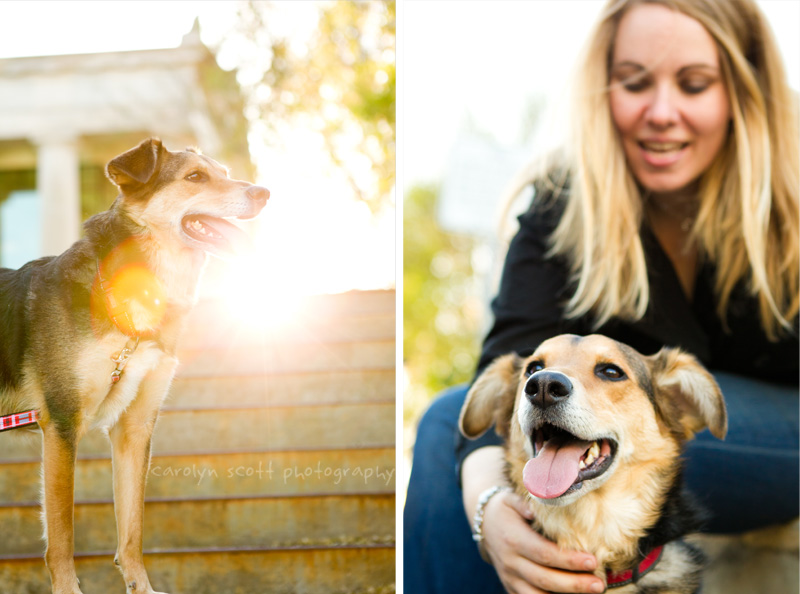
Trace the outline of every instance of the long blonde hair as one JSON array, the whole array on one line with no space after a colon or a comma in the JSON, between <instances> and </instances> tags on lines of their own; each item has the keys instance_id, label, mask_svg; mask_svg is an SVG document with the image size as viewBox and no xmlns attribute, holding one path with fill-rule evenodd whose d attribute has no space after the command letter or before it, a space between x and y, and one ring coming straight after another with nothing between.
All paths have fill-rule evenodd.
<instances>
[{"instance_id":1,"label":"long blonde hair","mask_svg":"<svg viewBox=\"0 0 800 594\"><path fill-rule=\"evenodd\" d=\"M743 281L751 294L757 297L761 324L767 336L774 340L785 331L790 332L799 306L800 247L798 243L798 125L796 97L786 83L782 61L767 22L752 0L610 0L587 45L575 80L572 134L560 169L569 180L564 213L551 239L551 255L565 256L570 263L576 289L566 306L567 317L592 316L597 327L614 317L636 321L644 315L650 299L644 250L639 236L643 214L642 196L629 169L609 110L609 63L618 23L627 9L640 2L660 3L690 16L704 25L716 42L732 111L731 131L725 145L699 181L699 209L692 232L701 256L716 264L717 313L724 323L733 288Z\"/></svg>"}]
</instances>

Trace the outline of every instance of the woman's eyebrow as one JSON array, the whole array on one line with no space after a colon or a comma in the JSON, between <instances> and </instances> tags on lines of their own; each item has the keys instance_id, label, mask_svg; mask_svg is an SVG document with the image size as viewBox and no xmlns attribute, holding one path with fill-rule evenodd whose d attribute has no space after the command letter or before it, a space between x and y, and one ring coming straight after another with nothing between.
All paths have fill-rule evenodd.
<instances>
[{"instance_id":1,"label":"woman's eyebrow","mask_svg":"<svg viewBox=\"0 0 800 594\"><path fill-rule=\"evenodd\" d=\"M623 68L631 68L639 70L646 70L646 67L641 64L635 62L629 61L624 61L620 62L616 62L612 63L612 69Z\"/></svg>"},{"instance_id":2,"label":"woman's eyebrow","mask_svg":"<svg viewBox=\"0 0 800 594\"><path fill-rule=\"evenodd\" d=\"M647 72L647 68L642 65L633 62L625 61L626 62L612 63L610 69L609 67L608 75L612 77L618 77L629 78L637 76Z\"/></svg>"},{"instance_id":3,"label":"woman's eyebrow","mask_svg":"<svg viewBox=\"0 0 800 594\"><path fill-rule=\"evenodd\" d=\"M701 70L707 70L712 71L715 73L719 73L719 66L713 65L706 63L693 63L682 67L677 73L682 74L687 71L700 69Z\"/></svg>"},{"instance_id":4,"label":"woman's eyebrow","mask_svg":"<svg viewBox=\"0 0 800 594\"><path fill-rule=\"evenodd\" d=\"M720 68L718 66L703 62L698 62L685 65L678 70L678 74L682 74L687 71L699 69L708 70L718 73ZM611 68L612 71L619 69L628 69L640 71L644 71L651 70L647 67L638 63L626 60L626 61L612 63Z\"/></svg>"}]
</instances>

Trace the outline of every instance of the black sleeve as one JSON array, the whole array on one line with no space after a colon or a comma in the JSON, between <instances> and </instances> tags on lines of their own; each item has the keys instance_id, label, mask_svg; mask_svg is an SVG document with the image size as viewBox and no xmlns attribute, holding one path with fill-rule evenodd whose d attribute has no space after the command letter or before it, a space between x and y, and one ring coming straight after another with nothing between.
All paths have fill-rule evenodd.
<instances>
[{"instance_id":1,"label":"black sleeve","mask_svg":"<svg viewBox=\"0 0 800 594\"><path fill-rule=\"evenodd\" d=\"M562 211L560 203L550 201L540 202L541 197L531 209L519 217L520 228L510 244L506 258L498 294L492 303L494 323L484 342L476 375L498 356L514 351L523 356L531 354L544 340L562 333L575 330L576 325L563 321L563 302L568 296L566 291L569 284L569 273L567 264L560 258L547 257L549 238L559 221Z\"/></svg>"},{"instance_id":2,"label":"black sleeve","mask_svg":"<svg viewBox=\"0 0 800 594\"><path fill-rule=\"evenodd\" d=\"M563 316L563 302L568 295L569 273L567 264L561 258L548 258L548 240L563 213L560 202L544 199L540 196L531 208L518 219L520 227L510 244L505 262L498 294L492 303L494 323L484 342L476 376L493 360L499 356L513 351L523 356L529 355L546 339L564 333L585 333L578 322L564 321ZM502 439L491 429L479 439L469 440L459 435L456 445L457 469L460 475L461 464L468 454L484 446L502 444Z\"/></svg>"}]
</instances>

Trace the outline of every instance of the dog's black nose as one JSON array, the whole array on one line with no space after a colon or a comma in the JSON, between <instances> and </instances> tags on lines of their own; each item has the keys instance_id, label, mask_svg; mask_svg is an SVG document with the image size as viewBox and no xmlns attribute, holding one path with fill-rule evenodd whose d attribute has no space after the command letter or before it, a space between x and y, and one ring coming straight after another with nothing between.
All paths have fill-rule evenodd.
<instances>
[{"instance_id":1,"label":"dog's black nose","mask_svg":"<svg viewBox=\"0 0 800 594\"><path fill-rule=\"evenodd\" d=\"M528 379L525 385L524 390L528 398L532 404L541 408L547 408L567 398L571 395L573 387L568 377L561 373L552 371L543 370L535 373Z\"/></svg>"},{"instance_id":2,"label":"dog's black nose","mask_svg":"<svg viewBox=\"0 0 800 594\"><path fill-rule=\"evenodd\" d=\"M259 202L262 206L265 205L270 195L269 190L263 187L254 185L249 187L246 191L246 194L249 199Z\"/></svg>"}]
</instances>

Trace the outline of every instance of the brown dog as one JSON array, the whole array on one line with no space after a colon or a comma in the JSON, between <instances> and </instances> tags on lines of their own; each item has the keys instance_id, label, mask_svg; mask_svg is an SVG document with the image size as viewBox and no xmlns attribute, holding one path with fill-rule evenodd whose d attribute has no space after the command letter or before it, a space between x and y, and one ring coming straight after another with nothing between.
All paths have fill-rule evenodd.
<instances>
[{"instance_id":1,"label":"brown dog","mask_svg":"<svg viewBox=\"0 0 800 594\"><path fill-rule=\"evenodd\" d=\"M518 494L526 498L534 514L534 528L566 549L589 551L598 559L597 576L626 593L692 594L699 587L702 564L701 553L678 538L698 529L697 514L680 487L680 455L685 442L706 425L720 440L726 434L727 418L723 398L714 379L692 356L674 349L665 349L647 358L629 347L600 335L585 336L563 335L543 342L531 357L523 359L513 353L496 359L470 389L461 413L460 428L466 437L478 437L494 424L498 433L505 438L509 479Z\"/></svg>"},{"instance_id":2,"label":"brown dog","mask_svg":"<svg viewBox=\"0 0 800 594\"><path fill-rule=\"evenodd\" d=\"M0 269L0 415L35 409L43 436L45 555L54 594L80 594L73 558L73 488L77 443L90 428L99 427L107 432L112 446L114 499L118 531L116 562L123 574L128 594L154 594L142 560L142 518L151 439L158 413L177 366L176 343L184 318L196 300L196 290L208 253L223 257L234 254L248 237L225 218L254 218L266 204L269 194L266 189L229 178L227 170L213 160L194 151L169 152L158 139L151 139L109 161L106 174L121 191L111 208L85 222L85 237L59 256L38 259L17 270Z\"/></svg>"}]
</instances>

